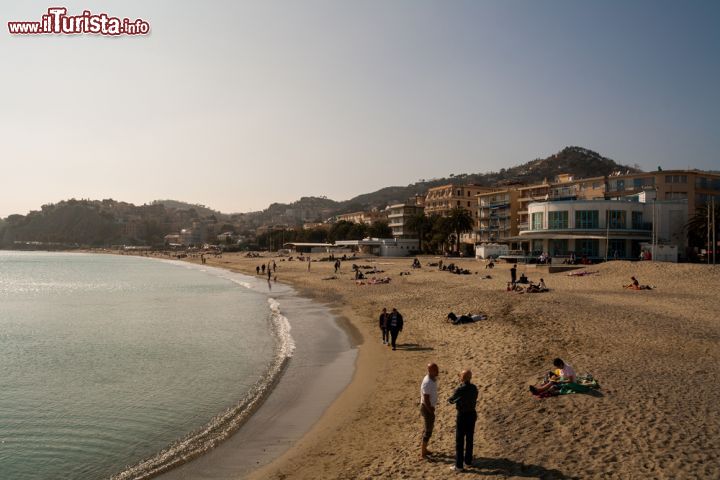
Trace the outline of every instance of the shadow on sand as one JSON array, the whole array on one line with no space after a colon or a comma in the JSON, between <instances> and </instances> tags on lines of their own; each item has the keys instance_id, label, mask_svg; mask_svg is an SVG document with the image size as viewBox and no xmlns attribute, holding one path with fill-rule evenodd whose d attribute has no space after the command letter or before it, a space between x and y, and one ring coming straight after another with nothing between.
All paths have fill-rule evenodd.
<instances>
[{"instance_id":1,"label":"shadow on sand","mask_svg":"<svg viewBox=\"0 0 720 480\"><path fill-rule=\"evenodd\" d=\"M417 351L430 351L435 350L431 347L425 347L418 344L403 344L397 343L396 346L398 350Z\"/></svg>"},{"instance_id":2,"label":"shadow on sand","mask_svg":"<svg viewBox=\"0 0 720 480\"><path fill-rule=\"evenodd\" d=\"M466 466L463 474L470 475L497 476L502 478L507 477L512 477L533 478L545 480L577 480L579 477L568 476L556 469L548 469L538 465L526 464L510 460L506 458L491 458L477 457L472 466ZM434 453L431 458L435 461L446 463L450 465L454 464L455 458L451 455L439 453Z\"/></svg>"}]
</instances>

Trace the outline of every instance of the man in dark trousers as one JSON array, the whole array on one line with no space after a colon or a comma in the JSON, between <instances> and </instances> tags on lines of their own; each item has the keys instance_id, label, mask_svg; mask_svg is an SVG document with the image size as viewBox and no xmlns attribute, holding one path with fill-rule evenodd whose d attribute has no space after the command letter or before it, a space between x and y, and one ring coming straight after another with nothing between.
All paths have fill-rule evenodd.
<instances>
[{"instance_id":1,"label":"man in dark trousers","mask_svg":"<svg viewBox=\"0 0 720 480\"><path fill-rule=\"evenodd\" d=\"M513 286L515 286L516 282L516 278L517 265L512 265L514 266L510 269L511 277L511 281Z\"/></svg>"},{"instance_id":2,"label":"man in dark trousers","mask_svg":"<svg viewBox=\"0 0 720 480\"><path fill-rule=\"evenodd\" d=\"M388 320L388 327L390 332L392 349L396 351L396 342L399 332L401 332L403 328L403 319L402 315L398 312L396 308L393 308Z\"/></svg>"},{"instance_id":3,"label":"man in dark trousers","mask_svg":"<svg viewBox=\"0 0 720 480\"><path fill-rule=\"evenodd\" d=\"M383 308L381 313L379 317L379 326L382 332L382 340L384 345L388 344L389 337L388 330L388 325L389 315L386 308Z\"/></svg>"},{"instance_id":4,"label":"man in dark trousers","mask_svg":"<svg viewBox=\"0 0 720 480\"><path fill-rule=\"evenodd\" d=\"M472 373L470 370L464 370L460 375L461 381L461 385L457 387L454 393L448 401L456 406L457 411L456 424L456 452L455 465L451 468L456 471L462 471L465 465L469 466L472 465L473 444L474 430L477 417L476 408L478 393L477 387L471 383Z\"/></svg>"}]
</instances>

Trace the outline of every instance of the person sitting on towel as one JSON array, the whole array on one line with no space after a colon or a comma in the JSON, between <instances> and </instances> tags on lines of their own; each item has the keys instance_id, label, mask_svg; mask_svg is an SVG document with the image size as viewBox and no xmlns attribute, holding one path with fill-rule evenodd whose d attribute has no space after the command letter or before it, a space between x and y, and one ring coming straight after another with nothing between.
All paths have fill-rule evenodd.
<instances>
[{"instance_id":1,"label":"person sitting on towel","mask_svg":"<svg viewBox=\"0 0 720 480\"><path fill-rule=\"evenodd\" d=\"M557 388L564 383L573 383L576 379L576 374L572 366L566 363L561 358L555 358L552 364L558 369L554 372L549 372L549 381L537 387L531 385L529 388L531 393L534 395L538 395Z\"/></svg>"}]
</instances>

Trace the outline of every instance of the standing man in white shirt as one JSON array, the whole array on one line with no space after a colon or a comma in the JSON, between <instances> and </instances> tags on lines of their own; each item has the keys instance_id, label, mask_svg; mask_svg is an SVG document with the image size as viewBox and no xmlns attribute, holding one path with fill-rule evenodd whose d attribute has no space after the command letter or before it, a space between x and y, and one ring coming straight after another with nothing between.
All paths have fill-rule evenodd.
<instances>
[{"instance_id":1,"label":"standing man in white shirt","mask_svg":"<svg viewBox=\"0 0 720 480\"><path fill-rule=\"evenodd\" d=\"M435 409L438 397L437 384L437 378L439 374L439 369L436 363L431 363L427 365L427 375L423 378L420 389L420 412L424 422L424 427L421 448L421 458L426 459L430 453L427 448L431 436L433 431L435 419Z\"/></svg>"}]
</instances>

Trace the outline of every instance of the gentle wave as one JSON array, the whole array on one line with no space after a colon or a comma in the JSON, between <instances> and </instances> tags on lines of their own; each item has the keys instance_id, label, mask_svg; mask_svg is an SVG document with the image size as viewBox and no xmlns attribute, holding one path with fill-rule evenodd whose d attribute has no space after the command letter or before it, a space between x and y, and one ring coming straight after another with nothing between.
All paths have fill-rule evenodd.
<instances>
[{"instance_id":1,"label":"gentle wave","mask_svg":"<svg viewBox=\"0 0 720 480\"><path fill-rule=\"evenodd\" d=\"M203 428L174 443L167 448L111 477L112 480L141 480L148 479L168 471L204 454L229 437L247 421L269 394L279 379L295 349L295 343L290 333L291 327L287 318L281 313L279 303L274 299L268 298L271 312L271 329L276 341L275 356L264 374L236 405L216 416ZM241 285L251 288L250 284L237 281Z\"/></svg>"}]
</instances>

